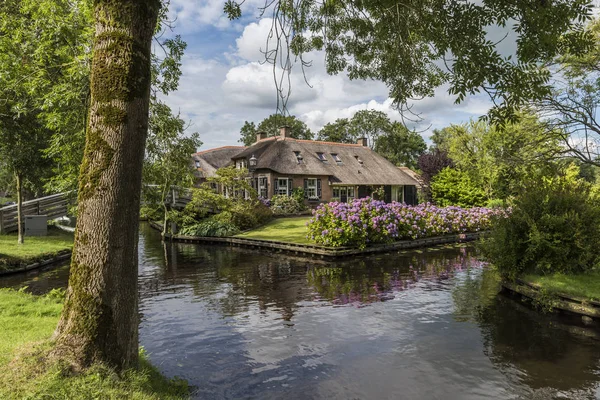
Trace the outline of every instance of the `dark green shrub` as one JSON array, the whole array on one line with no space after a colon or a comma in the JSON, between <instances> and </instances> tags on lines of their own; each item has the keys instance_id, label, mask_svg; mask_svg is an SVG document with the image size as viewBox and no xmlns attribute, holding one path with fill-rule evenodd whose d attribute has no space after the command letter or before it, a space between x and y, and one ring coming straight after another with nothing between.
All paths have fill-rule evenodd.
<instances>
[{"instance_id":1,"label":"dark green shrub","mask_svg":"<svg viewBox=\"0 0 600 400\"><path fill-rule=\"evenodd\" d=\"M445 168L435 176L431 182L431 193L434 203L442 207L452 206L469 207L481 207L486 205L486 197L484 191L471 181L467 174L456 169L452 168Z\"/></svg>"},{"instance_id":2,"label":"dark green shrub","mask_svg":"<svg viewBox=\"0 0 600 400\"><path fill-rule=\"evenodd\" d=\"M496 221L490 237L482 245L484 253L505 277L514 278L525 273L545 274L558 272L570 274L584 272L597 267L600 263L600 198L592 192L590 184L578 178L578 167L569 167L566 171L553 178L541 178L531 182L520 195L515 198L513 209L510 217Z\"/></svg>"},{"instance_id":3,"label":"dark green shrub","mask_svg":"<svg viewBox=\"0 0 600 400\"><path fill-rule=\"evenodd\" d=\"M229 222L219 220L215 217L211 217L201 222L184 227L180 232L181 235L205 237L219 237L232 236L240 232L236 226Z\"/></svg>"}]
</instances>

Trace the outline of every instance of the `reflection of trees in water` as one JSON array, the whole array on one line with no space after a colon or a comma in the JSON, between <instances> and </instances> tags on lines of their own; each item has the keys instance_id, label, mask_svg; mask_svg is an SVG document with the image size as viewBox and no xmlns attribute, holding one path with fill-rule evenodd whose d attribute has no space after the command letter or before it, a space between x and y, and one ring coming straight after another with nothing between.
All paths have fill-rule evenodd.
<instances>
[{"instance_id":1,"label":"reflection of trees in water","mask_svg":"<svg viewBox=\"0 0 600 400\"><path fill-rule=\"evenodd\" d=\"M561 392L560 398L581 399L595 399L595 391L600 383L600 342L587 338L573 335L573 329L555 316L542 314L525 306L518 301L502 295L488 297L476 307L469 308L476 317L482 332L484 343L485 353L496 367L505 374L515 387L524 385L532 390L531 396L538 398L553 398ZM494 284L486 281L497 279L483 273L480 288L490 287ZM459 302L468 296L458 296Z\"/></svg>"},{"instance_id":2,"label":"reflection of trees in water","mask_svg":"<svg viewBox=\"0 0 600 400\"><path fill-rule=\"evenodd\" d=\"M307 281L317 293L319 297L331 301L336 304L360 304L393 299L393 293L411 288L417 282L423 279L437 281L448 279L457 271L466 270L470 268L480 268L484 265L473 257L471 251L464 247L460 247L457 252L456 248L444 250L408 252L402 255L390 255L360 259L345 263L333 263L328 267L312 266L307 271Z\"/></svg>"}]
</instances>

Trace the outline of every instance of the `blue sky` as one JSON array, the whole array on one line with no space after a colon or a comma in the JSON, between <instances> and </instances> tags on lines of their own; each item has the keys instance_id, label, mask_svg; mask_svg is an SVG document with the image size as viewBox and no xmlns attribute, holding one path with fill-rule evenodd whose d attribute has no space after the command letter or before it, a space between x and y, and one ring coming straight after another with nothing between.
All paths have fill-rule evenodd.
<instances>
[{"instance_id":1,"label":"blue sky","mask_svg":"<svg viewBox=\"0 0 600 400\"><path fill-rule=\"evenodd\" d=\"M259 62L264 58L259 50L265 46L271 22L269 18L261 18L257 12L259 6L264 3L259 0L246 0L243 7L244 15L242 20L231 22L222 14L223 0L171 0L171 17L175 21L173 34L180 34L188 44L182 67L183 74L178 91L169 95L165 100L175 111L179 111L184 119L190 122L189 132L199 132L203 144L201 149L238 144L239 131L245 120L257 122L276 111L276 92L270 67ZM400 120L400 115L394 110L385 85L375 81L351 81L343 75L331 76L326 74L321 53L310 53L314 65L307 72L307 77L313 88L307 86L298 68L292 70L292 95L288 104L289 111L305 122L315 133L325 124L341 117L350 117L357 111L363 109L374 109L384 111L394 120ZM491 103L485 96L470 97L460 105L454 105L454 98L447 94L445 87L437 89L435 96L416 103L415 108L421 115L423 119L418 128L427 140L433 129L443 127L453 123L462 123L486 113Z\"/></svg>"}]
</instances>

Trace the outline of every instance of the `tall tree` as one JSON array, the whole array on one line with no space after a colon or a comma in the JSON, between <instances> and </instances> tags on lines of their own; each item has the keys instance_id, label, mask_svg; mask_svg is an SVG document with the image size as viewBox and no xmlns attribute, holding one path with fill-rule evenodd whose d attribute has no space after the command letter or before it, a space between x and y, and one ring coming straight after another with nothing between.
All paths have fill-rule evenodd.
<instances>
[{"instance_id":1,"label":"tall tree","mask_svg":"<svg viewBox=\"0 0 600 400\"><path fill-rule=\"evenodd\" d=\"M334 122L326 124L318 133L317 139L321 141L335 142L344 143L356 143L357 137L355 137L355 132L352 128L350 120L346 118L342 118L340 119L336 119Z\"/></svg>"},{"instance_id":2,"label":"tall tree","mask_svg":"<svg viewBox=\"0 0 600 400\"><path fill-rule=\"evenodd\" d=\"M46 177L51 169L43 151L48 145L51 133L46 124L48 104L52 104L52 92L55 87L65 83L65 70L76 64L81 50L77 45L77 38L85 29L85 17L86 7L84 1L48 0L41 1L25 0L5 0L0 9L0 152L3 160L0 164L0 168L8 168L15 178L17 190L19 242L23 242L21 218L21 207L24 186L29 183L35 193L41 191L41 178Z\"/></svg>"},{"instance_id":3,"label":"tall tree","mask_svg":"<svg viewBox=\"0 0 600 400\"><path fill-rule=\"evenodd\" d=\"M148 185L155 185L158 192L156 199L163 212L163 237L167 234L170 210L167 199L172 188L177 186L183 188L193 186L194 176L191 161L191 156L201 144L198 133L193 133L189 136L185 135L185 122L177 115L173 115L171 109L165 104L161 102L151 103L151 109L149 127L149 134L143 173L144 183Z\"/></svg>"},{"instance_id":4,"label":"tall tree","mask_svg":"<svg viewBox=\"0 0 600 400\"><path fill-rule=\"evenodd\" d=\"M484 190L488 199L495 198L504 199L519 192L521 183L536 170L545 169L548 164L553 162L562 149L559 143L561 132L556 130L549 130L546 123L541 121L534 115L522 113L518 122L507 124L503 126L493 126L483 121L472 121L467 124L448 127L448 154L455 163L457 168L468 174L472 181Z\"/></svg>"},{"instance_id":5,"label":"tall tree","mask_svg":"<svg viewBox=\"0 0 600 400\"><path fill-rule=\"evenodd\" d=\"M427 146L423 138L417 132L408 130L404 124L397 122L391 123L390 131L384 134L378 138L375 144L375 151L396 165L401 166L406 166L413 169L417 168L417 161L420 155L427 151Z\"/></svg>"},{"instance_id":6,"label":"tall tree","mask_svg":"<svg viewBox=\"0 0 600 400\"><path fill-rule=\"evenodd\" d=\"M77 367L84 368L95 361L101 361L120 370L138 365L138 334L137 249L140 194L145 141L147 136L151 75L151 42L161 5L160 0L94 0L94 34L90 108L86 134L86 146L80 172L78 198L79 208L69 282L64 307L56 332L55 355L67 358Z\"/></svg>"},{"instance_id":7,"label":"tall tree","mask_svg":"<svg viewBox=\"0 0 600 400\"><path fill-rule=\"evenodd\" d=\"M600 123L598 119L598 110L600 106L600 19L598 18L590 24L590 30L593 34L595 42L592 51L584 55L574 54L567 52L556 59L553 78L550 83L552 88L550 93L533 103L543 119L548 122L549 128L562 132L561 138L564 146L564 155L568 157L575 157L581 162L595 166L600 168Z\"/></svg>"},{"instance_id":8,"label":"tall tree","mask_svg":"<svg viewBox=\"0 0 600 400\"><path fill-rule=\"evenodd\" d=\"M384 112L373 110L360 110L354 114L351 120L351 130L355 138L366 137L369 145L373 150L377 141L380 136L391 131L391 123L389 118Z\"/></svg>"},{"instance_id":9,"label":"tall tree","mask_svg":"<svg viewBox=\"0 0 600 400\"><path fill-rule=\"evenodd\" d=\"M313 134L305 123L293 116L283 116L279 114L272 114L259 123L258 125L254 130L254 123L246 121L240 131L241 137L239 141L246 146L252 145L256 140L256 136L257 132L266 132L268 137L279 136L279 127L286 126L291 127L291 138L310 140L313 138Z\"/></svg>"},{"instance_id":10,"label":"tall tree","mask_svg":"<svg viewBox=\"0 0 600 400\"><path fill-rule=\"evenodd\" d=\"M429 149L433 150L438 149L442 151L448 151L448 139L450 135L450 131L448 127L445 127L441 129L434 129L431 136L431 140L432 144Z\"/></svg>"}]
</instances>

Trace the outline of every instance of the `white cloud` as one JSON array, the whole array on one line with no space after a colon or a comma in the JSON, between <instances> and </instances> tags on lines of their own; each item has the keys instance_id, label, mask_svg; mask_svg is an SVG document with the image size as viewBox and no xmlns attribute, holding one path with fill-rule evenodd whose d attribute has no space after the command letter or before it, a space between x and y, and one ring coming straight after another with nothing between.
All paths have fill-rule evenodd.
<instances>
[{"instance_id":1,"label":"white cloud","mask_svg":"<svg viewBox=\"0 0 600 400\"><path fill-rule=\"evenodd\" d=\"M190 130L199 132L205 148L236 144L239 137L239 131L245 120L259 122L276 110L277 93L273 78L272 65L259 63L264 57L260 50L264 50L271 25L271 19L263 19L242 28L234 44L223 46L224 51L220 61L203 58L201 54L187 53L183 61L180 89L168 97L167 102L193 124ZM292 93L288 103L289 112L299 117L315 132L327 123L339 118L350 118L357 110L372 109L383 111L393 120L401 120L401 115L394 109L385 84L375 81L352 81L345 75L330 76L326 73L324 53L314 52L307 55L307 59L312 60L313 66L304 71L310 86L305 83L303 73L298 64L294 66L290 79ZM489 100L482 95L470 98L460 105L453 104L454 99L447 94L447 87L437 88L435 96L414 104L414 111L421 114L424 120L416 125L417 129L438 128L484 114L489 109ZM200 17L189 7L197 2L189 0L175 0L173 4L179 5L176 12L188 21ZM217 13L202 17L207 21L215 21ZM201 2L206 7L216 9L215 2Z\"/></svg>"}]
</instances>

